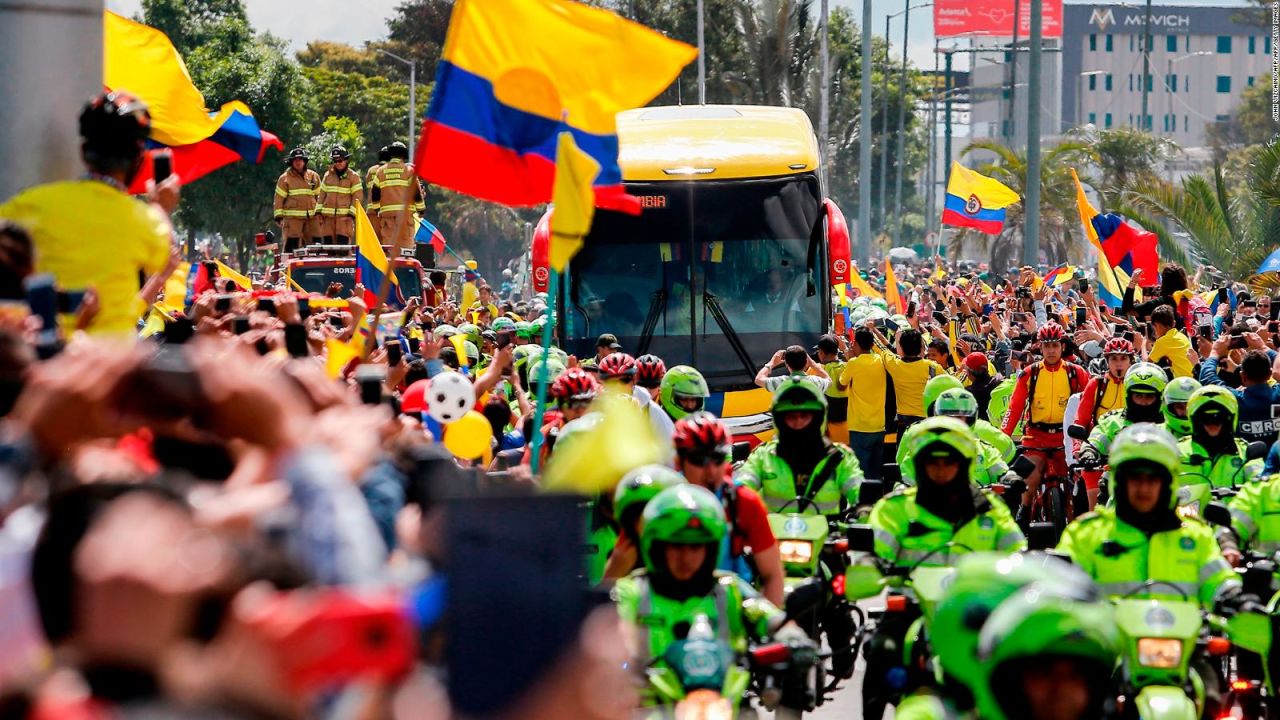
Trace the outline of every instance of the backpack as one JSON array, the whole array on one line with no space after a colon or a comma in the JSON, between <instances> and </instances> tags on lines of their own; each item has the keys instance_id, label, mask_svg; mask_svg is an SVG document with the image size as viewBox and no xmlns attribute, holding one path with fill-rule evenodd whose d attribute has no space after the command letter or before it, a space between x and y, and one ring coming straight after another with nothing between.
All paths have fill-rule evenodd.
<instances>
[{"instance_id":1,"label":"backpack","mask_svg":"<svg viewBox=\"0 0 1280 720\"><path fill-rule=\"evenodd\" d=\"M1087 383L1088 373L1084 368L1073 362L1063 359L1062 363L1064 370L1068 375L1070 395L1082 392L1083 384ZM1032 400L1035 396L1036 385L1039 373L1043 365L1043 361L1037 361L1023 371L1028 374L1028 385L1027 404L1024 410L1024 415L1030 411Z\"/></svg>"},{"instance_id":2,"label":"backpack","mask_svg":"<svg viewBox=\"0 0 1280 720\"><path fill-rule=\"evenodd\" d=\"M1187 336L1194 337L1198 327L1212 325L1213 315L1208 305L1202 297L1195 293L1187 292L1180 298L1177 307L1177 311L1184 321Z\"/></svg>"}]
</instances>

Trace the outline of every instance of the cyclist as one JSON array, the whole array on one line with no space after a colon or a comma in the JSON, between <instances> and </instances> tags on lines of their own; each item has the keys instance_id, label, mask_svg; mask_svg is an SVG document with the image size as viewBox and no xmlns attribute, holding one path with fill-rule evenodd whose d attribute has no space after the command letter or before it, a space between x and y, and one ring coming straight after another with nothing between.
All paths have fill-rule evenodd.
<instances>
[{"instance_id":1,"label":"cyclist","mask_svg":"<svg viewBox=\"0 0 1280 720\"><path fill-rule=\"evenodd\" d=\"M762 499L753 489L731 483L731 439L725 424L711 413L703 411L683 418L675 424L674 441L676 452L675 466L689 482L713 492L724 506L729 532L722 546L718 565L719 569L731 571L750 582L757 576L764 596L776 604L782 604L784 593L784 573L775 537L768 521L768 512Z\"/></svg>"},{"instance_id":2,"label":"cyclist","mask_svg":"<svg viewBox=\"0 0 1280 720\"><path fill-rule=\"evenodd\" d=\"M1132 342L1121 337L1112 337L1106 341L1102 351L1108 368L1105 374L1091 378L1083 391L1074 422L1091 431L1107 413L1124 408L1126 404L1126 392L1123 384L1127 373L1134 363L1135 351Z\"/></svg>"},{"instance_id":3,"label":"cyclist","mask_svg":"<svg viewBox=\"0 0 1280 720\"><path fill-rule=\"evenodd\" d=\"M710 394L705 380L699 371L692 367L684 365L678 365L667 370L662 379L659 390L660 401L663 409L674 422L690 414L702 410Z\"/></svg>"},{"instance_id":4,"label":"cyclist","mask_svg":"<svg viewBox=\"0 0 1280 720\"><path fill-rule=\"evenodd\" d=\"M636 358L637 366L636 384L648 392L652 401L660 403L660 388L662 379L666 372L665 364L657 355L647 354Z\"/></svg>"},{"instance_id":5,"label":"cyclist","mask_svg":"<svg viewBox=\"0 0 1280 720\"><path fill-rule=\"evenodd\" d=\"M1166 386L1163 397L1163 404L1164 424L1177 439L1188 437L1191 433L1191 424L1188 416L1187 405L1192 394L1201 387L1201 383L1194 378L1186 377L1181 377L1172 379Z\"/></svg>"},{"instance_id":6,"label":"cyclist","mask_svg":"<svg viewBox=\"0 0 1280 720\"><path fill-rule=\"evenodd\" d=\"M1193 392L1186 406L1191 425L1191 434L1177 442L1182 464L1179 473L1179 488L1202 483L1215 488L1228 488L1244 485L1262 472L1262 460L1247 460L1248 443L1234 435L1238 422L1238 402L1235 395L1228 389L1217 385L1206 385Z\"/></svg>"},{"instance_id":7,"label":"cyclist","mask_svg":"<svg viewBox=\"0 0 1280 720\"><path fill-rule=\"evenodd\" d=\"M540 467L544 467L558 433L567 423L580 419L587 414L591 404L600 393L601 387L595 377L578 368L570 368L562 373L551 383L550 394L556 403L559 415L547 422L541 430L544 436L541 451ZM535 360L528 372L535 379L541 364ZM525 451L523 463L528 465L531 461L532 444Z\"/></svg>"},{"instance_id":8,"label":"cyclist","mask_svg":"<svg viewBox=\"0 0 1280 720\"><path fill-rule=\"evenodd\" d=\"M624 634L634 669L646 670L685 632L697 615L705 615L715 629L716 635L738 653L746 652L748 637L761 638L771 635L778 639L806 639L802 630L785 621L785 614L734 574L715 571L717 553L727 530L722 506L711 492L693 485L683 484L664 490L648 502L643 513L640 553L644 569L618 581L611 592L626 629Z\"/></svg>"},{"instance_id":9,"label":"cyclist","mask_svg":"<svg viewBox=\"0 0 1280 720\"><path fill-rule=\"evenodd\" d=\"M684 483L686 479L679 473L662 465L646 465L632 470L623 476L614 492L613 501L613 514L618 531L618 536L605 568L604 575L605 580L622 578L631 573L637 567L641 515L647 503L663 490Z\"/></svg>"},{"instance_id":10,"label":"cyclist","mask_svg":"<svg viewBox=\"0 0 1280 720\"><path fill-rule=\"evenodd\" d=\"M1174 475L1180 463L1177 445L1169 431L1157 425L1141 423L1124 428L1117 436L1110 450L1110 468L1115 481L1114 508L1101 506L1067 526L1057 548L1098 582L1105 595L1124 595L1143 591L1147 581L1161 581L1149 589L1148 596L1170 596L1174 587L1211 610L1219 600L1239 591L1240 583L1223 556L1212 530L1197 518L1181 519L1175 511Z\"/></svg>"},{"instance_id":11,"label":"cyclist","mask_svg":"<svg viewBox=\"0 0 1280 720\"><path fill-rule=\"evenodd\" d=\"M1068 472L1065 464L1062 422L1070 395L1082 390L1090 378L1084 368L1063 358L1065 333L1058 323L1048 321L1036 333L1043 359L1028 366L1018 377L1008 411L1002 422L1002 431L1011 436L1025 415L1026 423L1022 443L1026 456L1036 463L1036 469L1026 480L1028 487L1023 496L1018 516L1020 523L1029 523L1032 519L1029 512L1030 505L1037 492L1043 476L1065 478Z\"/></svg>"},{"instance_id":12,"label":"cyclist","mask_svg":"<svg viewBox=\"0 0 1280 720\"><path fill-rule=\"evenodd\" d=\"M639 370L639 364L630 354L615 352L602 359L598 366L598 374L605 388L615 388L624 394L629 395L646 412L656 437L665 440L670 438L674 429L672 420L659 405L653 402L647 390L636 386Z\"/></svg>"},{"instance_id":13,"label":"cyclist","mask_svg":"<svg viewBox=\"0 0 1280 720\"><path fill-rule=\"evenodd\" d=\"M773 394L771 412L776 430L776 437L756 447L735 476L735 481L761 493L770 512L779 512L788 506L797 512L834 516L857 504L858 488L864 475L849 446L829 441L826 432L827 399L821 390L800 374L786 379Z\"/></svg>"},{"instance_id":14,"label":"cyclist","mask_svg":"<svg viewBox=\"0 0 1280 720\"><path fill-rule=\"evenodd\" d=\"M931 417L917 424L905 439L917 484L887 495L874 505L869 520L875 536L875 554L885 565L908 570L922 565L945 566L967 553L989 551L1011 552L1026 549L1026 538L997 494L978 488L970 478L971 467L977 459L978 440L968 426L953 417ZM879 718L893 695L900 691L903 683L894 683L892 677L900 674L903 639L916 616L914 612L886 614L866 646L865 655L867 666L863 689L863 717Z\"/></svg>"},{"instance_id":15,"label":"cyclist","mask_svg":"<svg viewBox=\"0 0 1280 720\"><path fill-rule=\"evenodd\" d=\"M1132 366L1124 376L1125 408L1107 413L1091 433L1088 442L1078 453L1081 463L1087 465L1098 465L1107 454L1116 435L1124 428L1139 422L1157 424L1163 421L1161 398L1166 386L1167 378L1163 369L1151 363L1141 362Z\"/></svg>"}]
</instances>

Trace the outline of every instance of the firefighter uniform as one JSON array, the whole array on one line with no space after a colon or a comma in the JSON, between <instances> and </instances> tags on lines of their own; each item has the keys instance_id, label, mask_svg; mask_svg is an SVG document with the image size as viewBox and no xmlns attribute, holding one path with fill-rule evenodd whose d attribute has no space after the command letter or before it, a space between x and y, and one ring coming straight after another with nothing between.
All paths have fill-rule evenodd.
<instances>
[{"instance_id":1,"label":"firefighter uniform","mask_svg":"<svg viewBox=\"0 0 1280 720\"><path fill-rule=\"evenodd\" d=\"M416 178L414 166L397 157L392 157L375 175L370 205L377 207L379 234L382 244L410 248L415 230L412 214L422 212L425 208L422 189Z\"/></svg>"},{"instance_id":2,"label":"firefighter uniform","mask_svg":"<svg viewBox=\"0 0 1280 720\"><path fill-rule=\"evenodd\" d=\"M289 158L290 166L277 180L273 208L273 218L280 224L285 241L284 248L287 251L306 246L310 241L313 228L312 221L315 214L317 196L321 182L320 176L314 171L306 167L300 172L292 167L293 160L300 158L306 160L305 154L299 149L291 153Z\"/></svg>"},{"instance_id":3,"label":"firefighter uniform","mask_svg":"<svg viewBox=\"0 0 1280 720\"><path fill-rule=\"evenodd\" d=\"M319 187L318 206L319 234L323 243L336 242L340 244L349 244L354 237L355 223L355 204L363 193L363 185L358 174L351 170L337 171L331 168L326 173Z\"/></svg>"}]
</instances>

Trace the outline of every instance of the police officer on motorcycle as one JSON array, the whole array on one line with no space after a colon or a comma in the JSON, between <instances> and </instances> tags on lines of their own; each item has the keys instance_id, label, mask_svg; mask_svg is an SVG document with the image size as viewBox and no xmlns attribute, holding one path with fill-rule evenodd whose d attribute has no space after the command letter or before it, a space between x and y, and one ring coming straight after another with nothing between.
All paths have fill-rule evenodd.
<instances>
[{"instance_id":1,"label":"police officer on motorcycle","mask_svg":"<svg viewBox=\"0 0 1280 720\"><path fill-rule=\"evenodd\" d=\"M1088 444L1081 448L1077 456L1081 463L1088 466L1097 465L1108 452L1114 439L1121 430L1136 423L1159 423L1163 421L1161 399L1167 383L1167 376L1159 366L1146 362L1140 362L1130 367L1124 377L1125 407L1105 414L1090 434Z\"/></svg>"},{"instance_id":2,"label":"police officer on motorcycle","mask_svg":"<svg viewBox=\"0 0 1280 720\"><path fill-rule=\"evenodd\" d=\"M1261 461L1248 461L1248 442L1235 437L1238 421L1238 399L1229 389L1215 385L1207 385L1195 391L1188 400L1187 409L1191 425L1191 434L1178 442L1181 463L1179 485L1205 483L1214 488L1228 488L1244 484L1261 473Z\"/></svg>"},{"instance_id":3,"label":"police officer on motorcycle","mask_svg":"<svg viewBox=\"0 0 1280 720\"><path fill-rule=\"evenodd\" d=\"M1202 386L1200 382L1193 378L1187 377L1178 377L1170 381L1166 386L1163 396L1163 405L1164 423L1177 440L1187 437L1191 434L1191 425L1187 408L1191 395Z\"/></svg>"}]
</instances>

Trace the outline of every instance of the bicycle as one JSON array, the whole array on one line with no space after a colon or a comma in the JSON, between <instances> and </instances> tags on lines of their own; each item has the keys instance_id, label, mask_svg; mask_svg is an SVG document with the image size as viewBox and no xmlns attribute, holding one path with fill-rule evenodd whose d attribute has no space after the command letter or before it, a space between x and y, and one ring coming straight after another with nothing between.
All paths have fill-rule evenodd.
<instances>
[{"instance_id":1,"label":"bicycle","mask_svg":"<svg viewBox=\"0 0 1280 720\"><path fill-rule=\"evenodd\" d=\"M1053 525L1056 542L1070 521L1088 511L1088 500L1083 481L1069 470L1065 462L1065 448L1061 446L1029 447L1024 445L1019 449L1027 458L1038 454L1045 459L1039 485L1028 506L1024 508L1019 517L1024 529L1034 523L1044 522Z\"/></svg>"}]
</instances>

